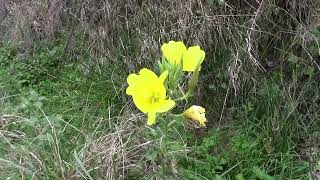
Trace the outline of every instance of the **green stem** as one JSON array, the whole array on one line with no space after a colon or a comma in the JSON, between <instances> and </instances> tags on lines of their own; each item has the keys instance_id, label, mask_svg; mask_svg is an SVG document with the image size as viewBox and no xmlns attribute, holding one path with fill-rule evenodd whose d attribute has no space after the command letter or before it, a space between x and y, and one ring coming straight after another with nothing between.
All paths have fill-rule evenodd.
<instances>
[{"instance_id":1,"label":"green stem","mask_svg":"<svg viewBox=\"0 0 320 180\"><path fill-rule=\"evenodd\" d=\"M190 90L181 97L174 99L175 102L180 101L187 100L187 98L189 98L192 94L192 93Z\"/></svg>"}]
</instances>

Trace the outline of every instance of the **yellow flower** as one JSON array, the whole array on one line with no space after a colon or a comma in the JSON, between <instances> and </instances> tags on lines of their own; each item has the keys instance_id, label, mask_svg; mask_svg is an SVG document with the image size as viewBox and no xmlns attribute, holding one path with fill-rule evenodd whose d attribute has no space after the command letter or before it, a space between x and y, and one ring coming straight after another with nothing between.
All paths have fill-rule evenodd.
<instances>
[{"instance_id":1,"label":"yellow flower","mask_svg":"<svg viewBox=\"0 0 320 180\"><path fill-rule=\"evenodd\" d=\"M126 94L131 95L134 103L139 110L148 115L148 119L147 124L150 125L154 124L156 119L156 113L161 113L165 112L169 110L175 106L175 102L173 100L167 99L166 93L166 89L164 85L165 80L168 75L168 71L163 72L159 77L152 71L144 67L138 74L130 74L127 79L129 85L126 90Z\"/></svg>"},{"instance_id":2,"label":"yellow flower","mask_svg":"<svg viewBox=\"0 0 320 180\"><path fill-rule=\"evenodd\" d=\"M192 106L183 113L184 116L191 119L192 120L198 123L203 126L205 126L205 122L207 122L207 120L205 116L205 109L203 107L194 105Z\"/></svg>"},{"instance_id":3,"label":"yellow flower","mask_svg":"<svg viewBox=\"0 0 320 180\"><path fill-rule=\"evenodd\" d=\"M193 46L188 48L188 49L183 55L183 71L187 71L191 72L195 71L199 63L201 64L205 57L205 52L202 50L201 50L200 46L196 45L198 46Z\"/></svg>"},{"instance_id":4,"label":"yellow flower","mask_svg":"<svg viewBox=\"0 0 320 180\"><path fill-rule=\"evenodd\" d=\"M180 64L183 54L188 50L182 41L174 42L176 41L169 41L168 43L164 43L161 47L162 52L165 58L172 64Z\"/></svg>"}]
</instances>

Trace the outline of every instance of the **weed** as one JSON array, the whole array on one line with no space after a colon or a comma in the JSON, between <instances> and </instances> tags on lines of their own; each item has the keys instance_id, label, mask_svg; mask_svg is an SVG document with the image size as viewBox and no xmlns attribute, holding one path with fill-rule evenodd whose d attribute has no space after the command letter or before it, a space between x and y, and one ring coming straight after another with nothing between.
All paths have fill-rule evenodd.
<instances>
[{"instance_id":1,"label":"weed","mask_svg":"<svg viewBox=\"0 0 320 180\"><path fill-rule=\"evenodd\" d=\"M0 26L9 31L0 33L8 35L15 43L0 42L0 177L10 179L198 179L306 179L319 177L319 77L319 22L318 1L234 1L228 0L151 2L141 1L101 1L63 2L57 0L50 2L9 1L8 6L9 14ZM183 40L188 45L196 43L204 47L207 54L202 67L199 87L194 99L184 105L194 102L206 108L208 123L207 129L195 129L192 125L175 117L165 116L158 122L161 128L144 126L146 118L134 110L123 94L125 78L129 72L139 67L151 67L158 58L160 43L171 40ZM173 122L173 131L163 131L169 122ZM68 33L71 28L77 31Z\"/></svg>"}]
</instances>

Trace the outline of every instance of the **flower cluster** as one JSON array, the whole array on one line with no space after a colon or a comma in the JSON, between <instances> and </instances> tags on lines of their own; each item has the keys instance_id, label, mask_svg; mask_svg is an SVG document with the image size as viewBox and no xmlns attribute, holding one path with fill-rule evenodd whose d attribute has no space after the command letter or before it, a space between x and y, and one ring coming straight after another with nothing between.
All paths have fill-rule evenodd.
<instances>
[{"instance_id":1,"label":"flower cluster","mask_svg":"<svg viewBox=\"0 0 320 180\"><path fill-rule=\"evenodd\" d=\"M183 42L179 41L180 42L170 41L169 42L162 45L161 49L165 58L172 64L180 65L182 60L182 66L184 71L192 72L196 70L198 64L201 64L205 57L205 51L201 50L200 46L194 46L190 47L187 49Z\"/></svg>"},{"instance_id":2,"label":"flower cluster","mask_svg":"<svg viewBox=\"0 0 320 180\"><path fill-rule=\"evenodd\" d=\"M126 94L132 96L133 101L137 108L148 116L147 124L152 125L156 122L156 118L158 114L167 112L168 111L175 107L177 102L188 98L191 94L197 83L201 64L205 58L205 52L198 46L194 46L187 48L182 41L177 42L173 41L169 41L161 46L161 50L163 54L162 60L159 64L160 72L160 76L158 76L152 71L146 68L141 69L138 74L130 74L127 79L128 87L126 90ZM207 121L205 117L205 109L199 106L192 106L182 114L183 116L191 119L197 122L201 125L204 126ZM180 81L183 75L183 72L192 72L192 76L189 82L188 92L180 94L182 93L178 89Z\"/></svg>"}]
</instances>

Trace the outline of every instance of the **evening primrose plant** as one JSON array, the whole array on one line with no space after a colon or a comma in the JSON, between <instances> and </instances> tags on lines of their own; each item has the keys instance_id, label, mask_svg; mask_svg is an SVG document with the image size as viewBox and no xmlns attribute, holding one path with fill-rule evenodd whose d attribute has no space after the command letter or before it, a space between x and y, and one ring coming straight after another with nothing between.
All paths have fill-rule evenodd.
<instances>
[{"instance_id":1,"label":"evening primrose plant","mask_svg":"<svg viewBox=\"0 0 320 180\"><path fill-rule=\"evenodd\" d=\"M176 167L178 160L187 150L185 129L183 125L186 119L191 119L200 126L204 127L207 120L205 116L205 110L203 107L194 105L183 112L176 114L172 113L172 110L181 103L185 103L188 99L192 97L193 92L197 85L201 65L205 58L205 52L198 46L194 46L187 48L182 41L170 41L161 45L162 59L158 63L160 72L156 73L148 68L143 68L137 73L130 74L127 78L128 86L125 93L131 96L136 107L142 112L147 115L147 125L152 127L145 131L145 138L149 139L153 144L146 153L146 158L149 159L153 170L153 175L150 179L161 177L160 179L179 179ZM190 76L187 88L183 87L181 81Z\"/></svg>"},{"instance_id":2,"label":"evening primrose plant","mask_svg":"<svg viewBox=\"0 0 320 180\"><path fill-rule=\"evenodd\" d=\"M129 85L125 93L132 96L133 102L139 110L148 116L147 125L152 125L156 123L157 116L168 112L175 107L178 102L185 100L191 97L194 90L197 84L201 65L205 58L205 52L198 45L187 48L182 41L169 41L168 43L164 43L161 47L162 54L163 54L161 62L158 62L160 73L159 78L153 71L146 68L141 69L138 74L130 74L127 79ZM192 120L198 123L199 125L204 126L207 121L205 117L205 109L199 106L193 106L183 113L179 114L170 114L176 117L184 117ZM187 92L182 92L180 84L185 73L193 73L189 81Z\"/></svg>"}]
</instances>

